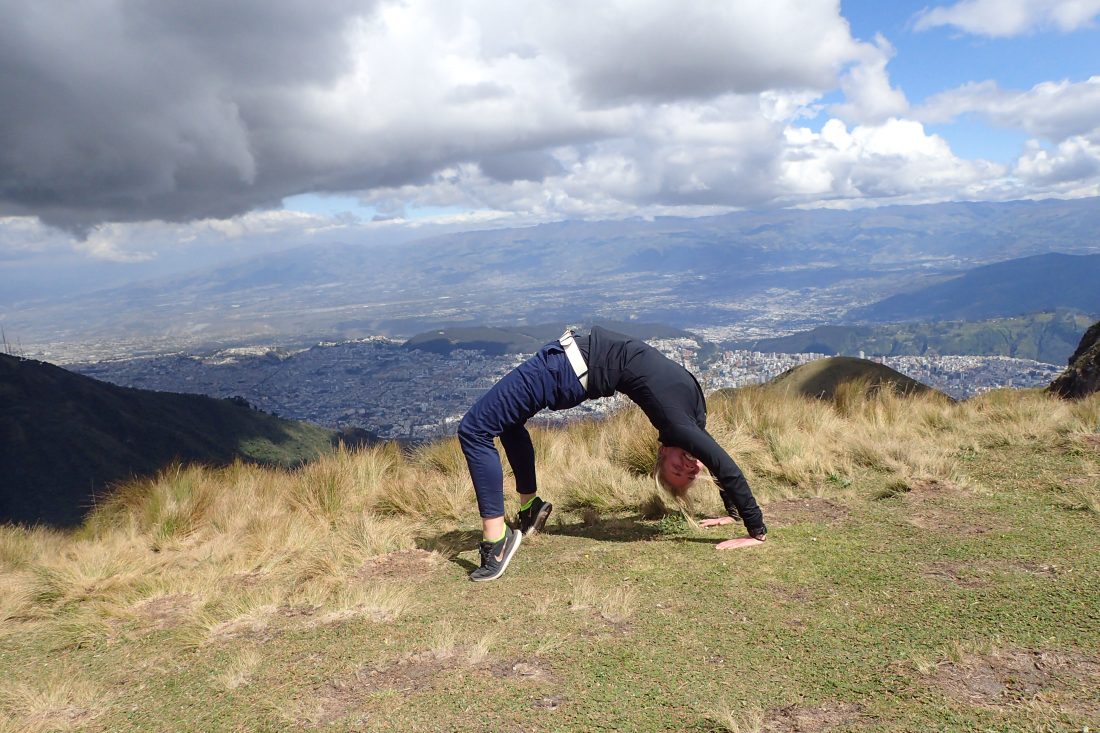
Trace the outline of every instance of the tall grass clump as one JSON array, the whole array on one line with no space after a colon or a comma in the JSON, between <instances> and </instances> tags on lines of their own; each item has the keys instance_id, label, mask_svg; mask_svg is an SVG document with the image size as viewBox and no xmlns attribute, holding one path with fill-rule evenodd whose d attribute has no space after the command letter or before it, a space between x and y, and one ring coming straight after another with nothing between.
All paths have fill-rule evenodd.
<instances>
[{"instance_id":1,"label":"tall grass clump","mask_svg":"<svg viewBox=\"0 0 1100 733\"><path fill-rule=\"evenodd\" d=\"M614 464L637 476L647 476L653 471L659 445L657 432L639 410L629 410L615 416L606 427L606 437L602 445L603 451Z\"/></svg>"},{"instance_id":2,"label":"tall grass clump","mask_svg":"<svg viewBox=\"0 0 1100 733\"><path fill-rule=\"evenodd\" d=\"M708 421L708 428L739 464L754 487L761 484L764 494L776 492L782 495L809 493L829 475L847 475L850 471L850 459L837 450L847 429L845 422L828 403L782 392L755 388L718 393L711 400L711 417Z\"/></svg>"},{"instance_id":3,"label":"tall grass clump","mask_svg":"<svg viewBox=\"0 0 1100 733\"><path fill-rule=\"evenodd\" d=\"M411 462L434 472L449 476L456 475L464 475L467 470L467 464L459 442L457 438L449 437L421 445L414 449L411 456Z\"/></svg>"},{"instance_id":4,"label":"tall grass clump","mask_svg":"<svg viewBox=\"0 0 1100 733\"><path fill-rule=\"evenodd\" d=\"M33 576L25 573L1 573L0 580L4 589L0 596L0 637L6 632L14 631L14 622L28 617L33 611L38 590Z\"/></svg>"},{"instance_id":5,"label":"tall grass clump","mask_svg":"<svg viewBox=\"0 0 1100 733\"><path fill-rule=\"evenodd\" d=\"M45 731L67 731L83 727L105 711L105 702L108 698L100 688L69 665L62 663L38 677L26 681L6 680L0 683L0 725L10 726L8 730L24 733L37 733Z\"/></svg>"},{"instance_id":6,"label":"tall grass clump","mask_svg":"<svg viewBox=\"0 0 1100 733\"><path fill-rule=\"evenodd\" d=\"M938 394L900 395L889 389L876 389L858 382L838 388L832 400L823 400L760 387L723 392L711 400L715 435L729 433L718 439L734 457L763 496L821 493L849 480L858 471L876 472L907 485L918 480L951 478L954 474L950 458L951 446L940 437L951 423L952 404Z\"/></svg>"},{"instance_id":7,"label":"tall grass clump","mask_svg":"<svg viewBox=\"0 0 1100 733\"><path fill-rule=\"evenodd\" d=\"M133 481L116 488L92 515L86 526L93 532L118 528L128 528L147 534L154 548L159 549L170 542L188 537L201 527L222 486L217 473L202 466L177 464L164 470L156 478Z\"/></svg>"}]
</instances>

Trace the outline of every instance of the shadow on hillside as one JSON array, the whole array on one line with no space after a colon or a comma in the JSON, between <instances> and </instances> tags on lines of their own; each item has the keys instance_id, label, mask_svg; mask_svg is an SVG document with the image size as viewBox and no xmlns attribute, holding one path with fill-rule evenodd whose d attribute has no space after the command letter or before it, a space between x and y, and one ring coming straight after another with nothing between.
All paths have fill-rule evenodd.
<instances>
[{"instance_id":1,"label":"shadow on hillside","mask_svg":"<svg viewBox=\"0 0 1100 733\"><path fill-rule=\"evenodd\" d=\"M87 513L119 484L155 477L183 463L225 467L237 460L273 466L296 467L331 450L331 431L315 426L282 420L254 409L243 398L217 399L199 395L149 391L117 386L68 371L48 363L19 359L0 354L0 387L6 399L0 417L0 465L5 466L0 482L0 522L69 528L81 524Z\"/></svg>"}]
</instances>

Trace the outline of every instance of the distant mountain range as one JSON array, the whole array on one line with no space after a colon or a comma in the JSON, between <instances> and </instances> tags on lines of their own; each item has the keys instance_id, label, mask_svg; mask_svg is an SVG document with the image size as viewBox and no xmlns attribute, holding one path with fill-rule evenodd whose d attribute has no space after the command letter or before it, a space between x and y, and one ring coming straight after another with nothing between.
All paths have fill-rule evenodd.
<instances>
[{"instance_id":1,"label":"distant mountain range","mask_svg":"<svg viewBox=\"0 0 1100 733\"><path fill-rule=\"evenodd\" d=\"M225 464L240 459L274 465L293 466L314 458L330 448L338 435L315 425L279 419L235 401L120 387L78 375L52 365L0 354L0 521L69 526L79 523L94 503L115 482L151 475L177 461Z\"/></svg>"},{"instance_id":2,"label":"distant mountain range","mask_svg":"<svg viewBox=\"0 0 1100 733\"><path fill-rule=\"evenodd\" d=\"M196 272L58 300L23 303L0 312L9 340L27 343L159 340L168 348L355 338L375 334L404 336L442 327L490 323L505 326L604 319L669 323L675 327L738 325L746 332L813 327L829 323L933 318L987 318L1056 307L1086 307L1090 301L1084 292L1065 305L1049 295L1071 295L1034 260L987 272L988 281L947 282L976 267L1053 252L1091 256L1100 252L1100 199L996 203L957 203L856 210L778 210L699 218L557 223L525 228L456 233L396 246L372 246L366 243L298 248ZM1031 270L1031 292L1016 288L996 298L997 277L1026 277ZM984 304L965 310L966 287ZM944 288L918 295L926 287Z\"/></svg>"},{"instance_id":3,"label":"distant mountain range","mask_svg":"<svg viewBox=\"0 0 1100 733\"><path fill-rule=\"evenodd\" d=\"M940 355L999 355L1063 365L1073 352L1084 332L1095 319L1091 316L1061 311L981 321L940 321L862 326L826 326L777 338L728 343L726 347L768 352L793 353L814 353L855 356L863 351L867 356Z\"/></svg>"},{"instance_id":4,"label":"distant mountain range","mask_svg":"<svg viewBox=\"0 0 1100 733\"><path fill-rule=\"evenodd\" d=\"M892 296L868 306L851 310L847 315L848 321L900 321L979 320L1063 309L1082 314L1100 314L1100 254L1074 256L1060 253L1048 253L977 267L946 281Z\"/></svg>"},{"instance_id":5,"label":"distant mountain range","mask_svg":"<svg viewBox=\"0 0 1100 733\"><path fill-rule=\"evenodd\" d=\"M592 324L540 324L527 327L455 327L434 330L415 335L406 341L404 347L445 354L458 349L476 350L492 355L511 353L532 353L538 351L545 344L560 337L566 327L576 325L579 332L586 332L593 324L643 340L674 338L686 338L697 340L696 336L685 331L661 324L609 321L600 320Z\"/></svg>"}]
</instances>

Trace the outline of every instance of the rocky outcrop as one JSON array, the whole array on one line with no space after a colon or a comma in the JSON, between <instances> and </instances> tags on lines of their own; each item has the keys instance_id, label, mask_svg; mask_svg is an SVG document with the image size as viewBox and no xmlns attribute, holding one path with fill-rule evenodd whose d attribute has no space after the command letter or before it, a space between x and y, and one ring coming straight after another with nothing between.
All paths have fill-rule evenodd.
<instances>
[{"instance_id":1,"label":"rocky outcrop","mask_svg":"<svg viewBox=\"0 0 1100 733\"><path fill-rule=\"evenodd\" d=\"M1070 399L1080 398L1100 390L1100 320L1087 330L1074 354L1070 357L1068 368L1052 382L1048 390L1056 395Z\"/></svg>"}]
</instances>

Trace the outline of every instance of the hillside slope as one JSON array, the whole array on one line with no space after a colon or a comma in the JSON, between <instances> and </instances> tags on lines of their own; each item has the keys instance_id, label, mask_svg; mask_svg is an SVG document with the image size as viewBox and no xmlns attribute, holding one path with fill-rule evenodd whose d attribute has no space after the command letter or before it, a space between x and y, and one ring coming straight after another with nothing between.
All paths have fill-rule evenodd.
<instances>
[{"instance_id":1,"label":"hillside slope","mask_svg":"<svg viewBox=\"0 0 1100 733\"><path fill-rule=\"evenodd\" d=\"M1070 358L1068 367L1050 386L1050 392L1066 398L1079 398L1100 391L1100 320L1089 328L1082 338L1077 348Z\"/></svg>"},{"instance_id":2,"label":"hillside slope","mask_svg":"<svg viewBox=\"0 0 1100 733\"><path fill-rule=\"evenodd\" d=\"M781 337L729 344L730 347L765 352L798 353L856 356L861 350L868 355L894 356L955 355L1000 356L1033 360L1051 364L1064 364L1074 350L1081 333L1093 322L1091 317L1063 311L1031 314L1026 316L975 321L896 323L877 326L825 326Z\"/></svg>"},{"instance_id":3,"label":"hillside slope","mask_svg":"<svg viewBox=\"0 0 1100 733\"><path fill-rule=\"evenodd\" d=\"M1100 281L1100 255L1073 255L1053 253L1021 258L975 268L959 277L908 293L899 294L847 313L850 319L880 322L916 320L978 320L1062 309L1088 314L1100 314L1100 289L1095 284Z\"/></svg>"},{"instance_id":4,"label":"hillside slope","mask_svg":"<svg viewBox=\"0 0 1100 733\"><path fill-rule=\"evenodd\" d=\"M903 395L937 393L934 389L886 366L870 360L850 357L828 357L795 367L786 371L767 383L766 388L804 396L825 399L833 399L843 384L864 383L869 391L878 391L887 385L893 392Z\"/></svg>"},{"instance_id":5,"label":"hillside slope","mask_svg":"<svg viewBox=\"0 0 1100 733\"><path fill-rule=\"evenodd\" d=\"M120 387L75 374L49 364L0 355L0 471L0 521L70 525L77 524L112 482L152 474L175 461L223 464L238 458L274 465L291 466L316 457L331 446L333 433L317 426L286 421L232 402L194 395L154 392Z\"/></svg>"}]
</instances>

